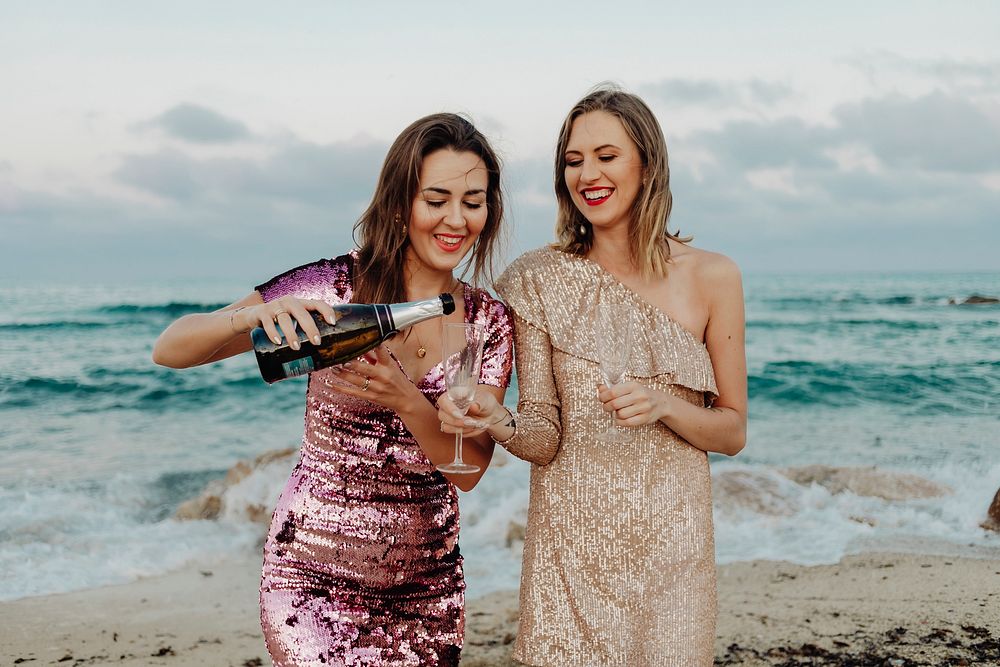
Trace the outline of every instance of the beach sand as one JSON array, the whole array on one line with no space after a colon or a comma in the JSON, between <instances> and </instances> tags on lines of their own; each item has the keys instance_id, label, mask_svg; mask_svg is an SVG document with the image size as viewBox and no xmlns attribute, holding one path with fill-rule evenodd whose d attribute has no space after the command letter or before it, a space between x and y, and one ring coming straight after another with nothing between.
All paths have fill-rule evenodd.
<instances>
[{"instance_id":1,"label":"beach sand","mask_svg":"<svg viewBox=\"0 0 1000 667\"><path fill-rule=\"evenodd\" d=\"M719 567L719 619L716 646L716 665L830 665L912 667L919 665L1000 665L1000 560L890 554L849 556L836 565L808 567L761 560ZM249 666L270 664L259 631L257 603L258 558L190 569L129 584L60 595L32 598L0 604L0 665L96 665ZM464 667L515 665L509 658L517 623L517 592L505 591L468 602Z\"/></svg>"}]
</instances>

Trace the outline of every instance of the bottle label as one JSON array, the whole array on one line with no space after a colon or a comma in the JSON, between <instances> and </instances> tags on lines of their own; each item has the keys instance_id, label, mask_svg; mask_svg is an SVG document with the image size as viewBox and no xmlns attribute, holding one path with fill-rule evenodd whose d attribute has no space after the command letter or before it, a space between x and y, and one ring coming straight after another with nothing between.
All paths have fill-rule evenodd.
<instances>
[{"instance_id":1,"label":"bottle label","mask_svg":"<svg viewBox=\"0 0 1000 667\"><path fill-rule=\"evenodd\" d=\"M282 369L284 373L285 377L293 377L303 375L312 372L315 368L313 360L309 355L302 358L290 361L282 364Z\"/></svg>"}]
</instances>

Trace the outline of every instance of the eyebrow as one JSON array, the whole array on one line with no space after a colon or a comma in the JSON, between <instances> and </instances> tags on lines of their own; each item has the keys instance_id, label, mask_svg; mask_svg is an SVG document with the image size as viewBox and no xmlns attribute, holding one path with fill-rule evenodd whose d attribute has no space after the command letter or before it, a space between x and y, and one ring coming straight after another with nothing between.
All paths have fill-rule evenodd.
<instances>
[{"instance_id":1,"label":"eyebrow","mask_svg":"<svg viewBox=\"0 0 1000 667\"><path fill-rule=\"evenodd\" d=\"M610 144L604 144L593 149L594 152L598 152L610 148L618 150L622 149L616 145L608 143ZM582 153L583 151L576 149L567 149L566 153Z\"/></svg>"},{"instance_id":2,"label":"eyebrow","mask_svg":"<svg viewBox=\"0 0 1000 667\"><path fill-rule=\"evenodd\" d=\"M421 192L430 192L445 195L452 195L451 191L443 188L433 187L428 187L421 190ZM473 190L467 190L463 195L487 194L485 189L471 189Z\"/></svg>"}]
</instances>

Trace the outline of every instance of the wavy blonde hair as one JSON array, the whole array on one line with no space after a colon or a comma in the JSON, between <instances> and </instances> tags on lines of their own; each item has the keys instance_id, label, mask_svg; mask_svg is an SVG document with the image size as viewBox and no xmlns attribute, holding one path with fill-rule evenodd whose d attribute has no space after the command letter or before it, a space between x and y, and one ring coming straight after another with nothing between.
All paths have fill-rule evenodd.
<instances>
[{"instance_id":1,"label":"wavy blonde hair","mask_svg":"<svg viewBox=\"0 0 1000 667\"><path fill-rule=\"evenodd\" d=\"M501 161L485 137L468 119L454 113L439 113L420 118L404 129L390 147L382 167L371 203L354 226L355 240L359 248L353 279L354 290L353 301L357 303L397 303L406 300L404 265L409 238L404 226L410 219L413 201L419 189L420 171L425 158L438 150L449 149L458 153L471 152L483 160L488 172L488 183L486 196L487 220L468 257L464 262L462 278L472 270L474 284L483 284L492 280L495 259L502 246L504 204L501 183Z\"/></svg>"},{"instance_id":2,"label":"wavy blonde hair","mask_svg":"<svg viewBox=\"0 0 1000 667\"><path fill-rule=\"evenodd\" d=\"M565 179L566 160L565 155L573 124L578 117L591 112L604 111L617 117L628 135L638 148L643 166L642 184L633 204L629 221L630 259L641 271L644 277L665 277L670 257L668 238L687 243L692 238L670 233L667 226L672 207L667 146L662 130L654 114L641 98L610 84L603 84L590 92L575 105L566 117L559 136L555 157L554 187L558 205L556 226L557 248L565 252L582 256L588 254L593 245L593 228L571 198Z\"/></svg>"}]
</instances>

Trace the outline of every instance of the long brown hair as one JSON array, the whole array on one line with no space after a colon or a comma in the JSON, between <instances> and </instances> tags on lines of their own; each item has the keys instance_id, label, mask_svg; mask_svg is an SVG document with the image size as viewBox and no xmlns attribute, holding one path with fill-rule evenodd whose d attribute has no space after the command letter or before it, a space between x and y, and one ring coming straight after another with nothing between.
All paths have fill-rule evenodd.
<instances>
[{"instance_id":1,"label":"long brown hair","mask_svg":"<svg viewBox=\"0 0 1000 667\"><path fill-rule=\"evenodd\" d=\"M450 149L456 152L471 152L483 160L488 172L488 184L486 196L487 220L464 265L461 276L465 277L471 268L473 282L480 283L492 280L495 256L498 252L504 208L500 178L501 162L487 140L468 119L454 113L439 113L420 118L402 131L390 147L382 167L371 203L353 227L359 251L354 273L354 301L360 303L396 303L406 300L404 268L408 238L405 227L410 218L412 205L419 188L419 179L423 160L430 154L442 149Z\"/></svg>"},{"instance_id":2,"label":"long brown hair","mask_svg":"<svg viewBox=\"0 0 1000 667\"><path fill-rule=\"evenodd\" d=\"M570 111L563 124L556 149L554 183L558 207L556 227L557 247L568 254L585 255L592 249L594 237L592 227L572 199L565 180L566 151L574 121L582 115L597 111L604 111L617 117L628 135L638 148L643 166L643 181L632 207L629 223L631 261L639 267L645 277L666 276L670 253L668 238L686 242L692 238L670 234L667 225L672 207L667 146L662 130L654 114L640 97L609 84L602 84L584 97Z\"/></svg>"}]
</instances>

